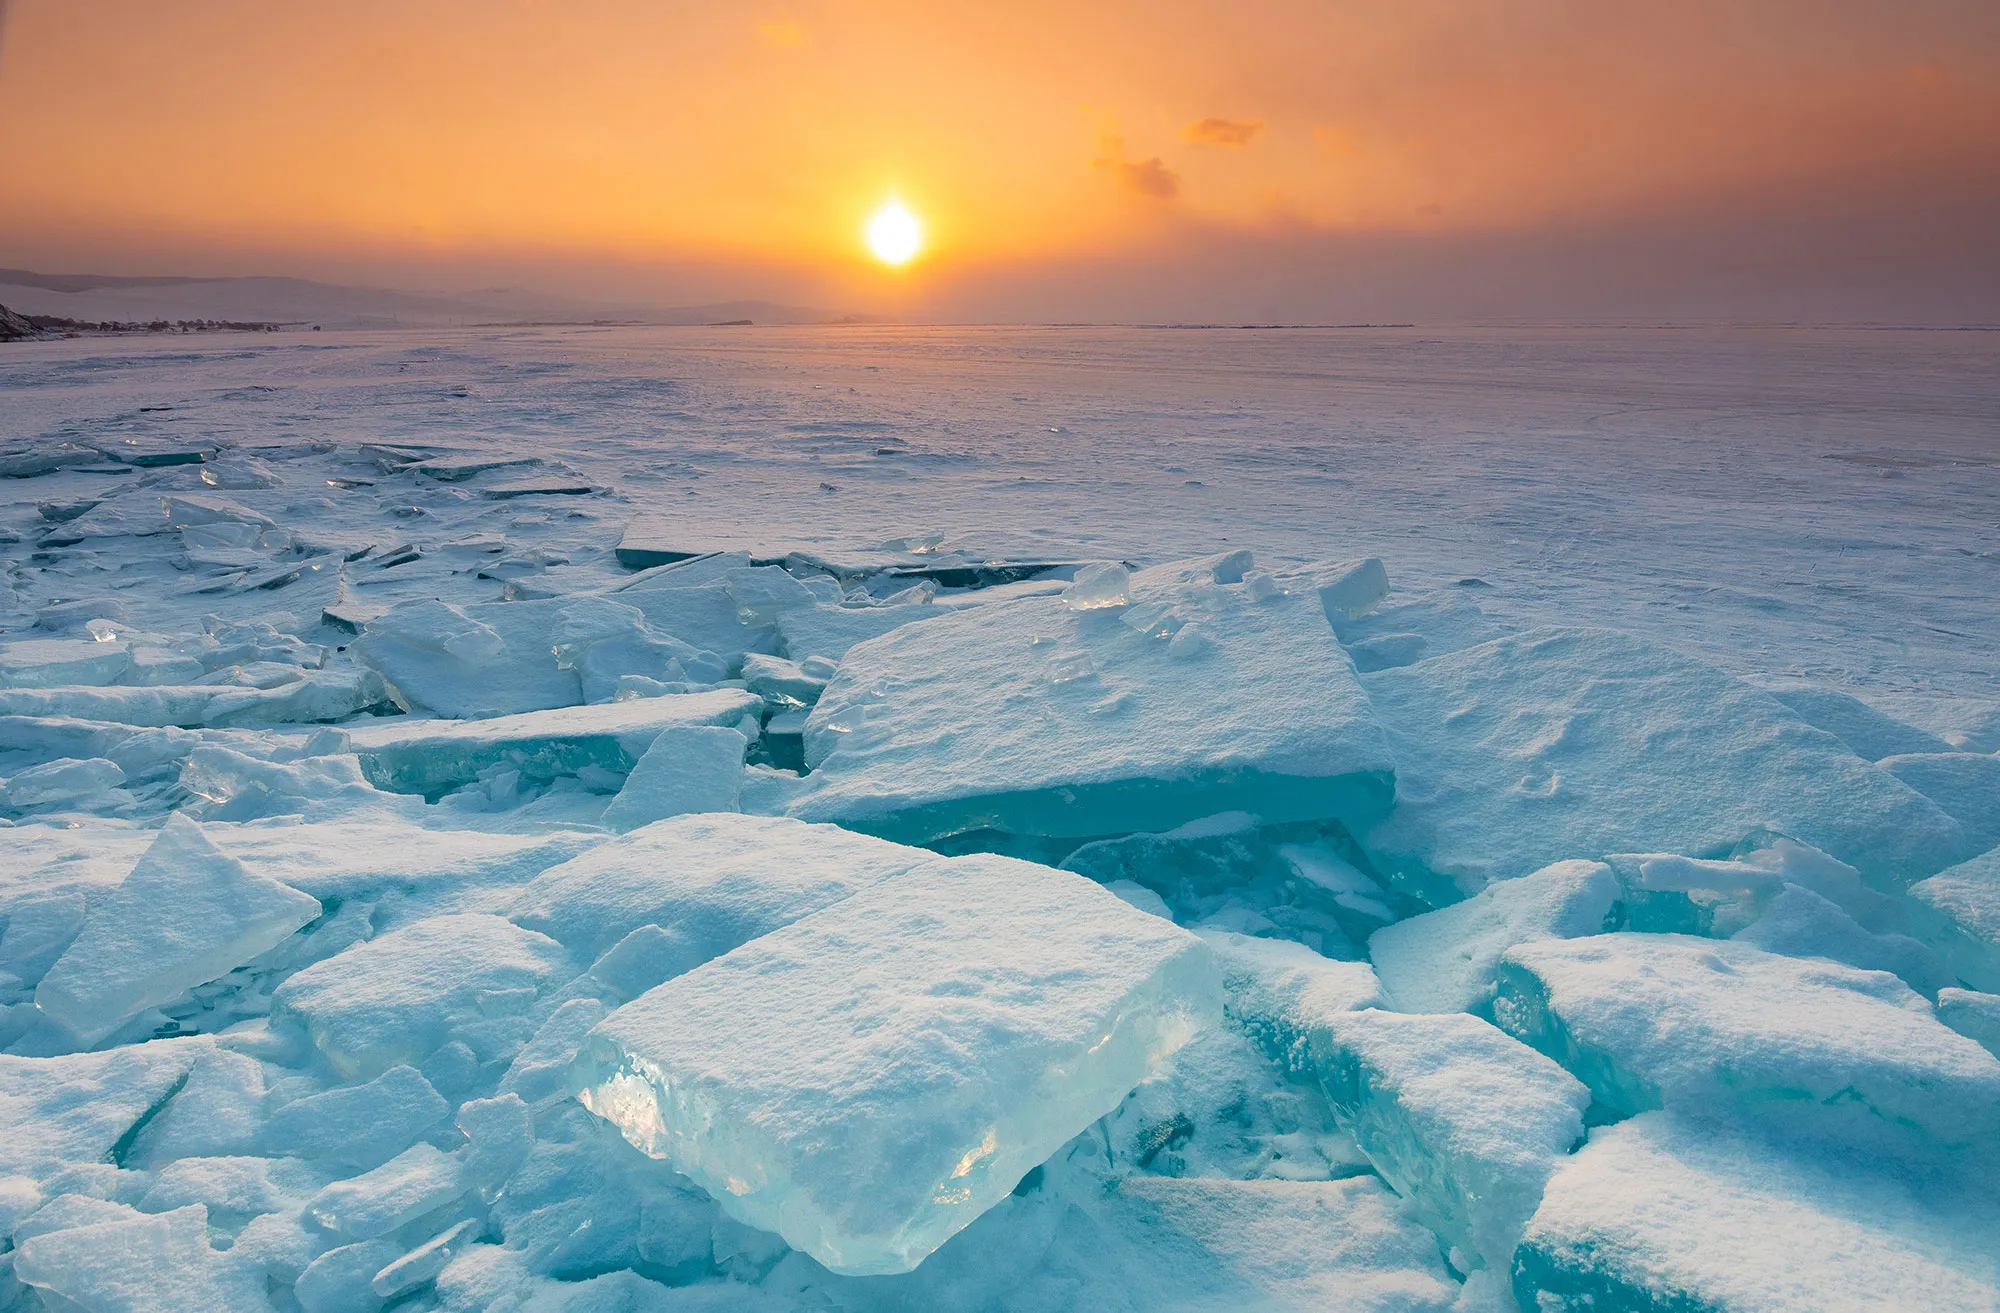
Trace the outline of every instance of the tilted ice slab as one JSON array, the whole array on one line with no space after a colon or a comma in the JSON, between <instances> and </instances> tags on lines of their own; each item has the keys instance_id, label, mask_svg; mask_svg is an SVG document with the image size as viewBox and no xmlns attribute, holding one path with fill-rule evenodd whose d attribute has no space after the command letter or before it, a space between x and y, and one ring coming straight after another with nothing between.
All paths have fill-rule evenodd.
<instances>
[{"instance_id":1,"label":"tilted ice slab","mask_svg":"<svg viewBox=\"0 0 2000 1313\"><path fill-rule=\"evenodd\" d=\"M1975 850L1983 851L2000 843L2000 755L1943 751L1886 757L1878 765L1937 804L1942 810L1959 820Z\"/></svg>"},{"instance_id":2,"label":"tilted ice slab","mask_svg":"<svg viewBox=\"0 0 2000 1313\"><path fill-rule=\"evenodd\" d=\"M1556 1172L1516 1254L1513 1286L1523 1308L1553 1310L1698 1310L1719 1313L1823 1313L1827 1310L1988 1310L2000 1305L1993 1216L1959 1218L1925 1208L1891 1180L1854 1173L1841 1162L1800 1158L1728 1129L1652 1112L1593 1132L1587 1145Z\"/></svg>"},{"instance_id":3,"label":"tilted ice slab","mask_svg":"<svg viewBox=\"0 0 2000 1313\"><path fill-rule=\"evenodd\" d=\"M155 1041L92 1053L37 1058L0 1055L0 1180L14 1175L42 1181L70 1167L105 1161L132 1128L179 1089L200 1057L216 1052L212 1041L205 1038Z\"/></svg>"},{"instance_id":4,"label":"tilted ice slab","mask_svg":"<svg viewBox=\"0 0 2000 1313\"><path fill-rule=\"evenodd\" d=\"M723 678L742 652L718 654L653 625L653 614L674 615L687 608L674 605L681 595L637 590L612 596L590 594L457 607L432 599L404 602L372 620L349 649L358 660L380 673L406 711L470 718L509 715L608 700L620 675L629 674L664 680L712 683ZM725 642L737 642L733 605L720 589L701 618Z\"/></svg>"},{"instance_id":5,"label":"tilted ice slab","mask_svg":"<svg viewBox=\"0 0 2000 1313\"><path fill-rule=\"evenodd\" d=\"M1939 953L1946 965L1960 979L1977 990L2000 994L2000 847L1915 884L1908 892L1913 903L1913 930Z\"/></svg>"},{"instance_id":6,"label":"tilted ice slab","mask_svg":"<svg viewBox=\"0 0 2000 1313\"><path fill-rule=\"evenodd\" d=\"M1329 1015L1308 1041L1312 1069L1339 1118L1386 1181L1411 1202L1425 1223L1465 1252L1457 1265L1503 1270L1552 1170L1582 1141L1589 1091L1554 1062L1476 1017L1462 1014L1417 1016L1370 1009Z\"/></svg>"},{"instance_id":7,"label":"tilted ice slab","mask_svg":"<svg viewBox=\"0 0 2000 1313\"><path fill-rule=\"evenodd\" d=\"M1228 809L1253 812L1267 821L1374 817L1388 804L1393 766L1352 670L1314 597L1280 595L1254 601L1244 586L1207 585L1176 604L1074 609L1062 598L1035 599L975 608L900 629L851 649L806 723L805 746L811 785L788 809L805 820L832 820L892 838L916 840L981 828L1065 837L1166 829Z\"/></svg>"},{"instance_id":8,"label":"tilted ice slab","mask_svg":"<svg viewBox=\"0 0 2000 1313\"><path fill-rule=\"evenodd\" d=\"M115 892L89 915L78 935L41 980L34 998L41 1011L90 1044L145 1009L174 999L192 987L217 978L270 949L321 913L319 901L220 852L197 824L176 813Z\"/></svg>"},{"instance_id":9,"label":"tilted ice slab","mask_svg":"<svg viewBox=\"0 0 2000 1313\"><path fill-rule=\"evenodd\" d=\"M932 620L951 613L945 608L930 603L902 603L878 606L852 606L818 605L786 611L776 621L787 655L797 661L817 656L838 662L857 644L883 636L907 624Z\"/></svg>"},{"instance_id":10,"label":"tilted ice slab","mask_svg":"<svg viewBox=\"0 0 2000 1313\"><path fill-rule=\"evenodd\" d=\"M1919 878L1966 856L1966 838L1960 825L1931 802L1747 683L1650 641L1610 630L1539 629L1364 678L1369 697L1388 734L1397 769L1396 810L1359 836L1377 865L1434 901L1448 901L1565 858L1596 858L1619 852L1675 852L1698 856L1723 855L1752 833L1766 829L1808 843L1876 878Z\"/></svg>"},{"instance_id":11,"label":"tilted ice slab","mask_svg":"<svg viewBox=\"0 0 2000 1313\"><path fill-rule=\"evenodd\" d=\"M1894 976L1826 961L1777 956L1743 943L1676 935L1618 934L1517 945L1499 963L1493 1012L1500 1027L1564 1064L1611 1110L1631 1114L1661 1107L1699 1116L1755 1118L1794 1137L1838 1144L1859 1158L1921 1160L1943 1158L2000 1137L2000 1062L1976 1043L1940 1024L1926 1001Z\"/></svg>"},{"instance_id":12,"label":"tilted ice slab","mask_svg":"<svg viewBox=\"0 0 2000 1313\"><path fill-rule=\"evenodd\" d=\"M1554 863L1527 876L1494 882L1466 901L1383 927L1369 939L1370 956L1392 1005L1399 1011L1418 1013L1487 1012L1492 998L1494 969L1502 954L1516 944L1533 940L1589 936L1611 929L1620 908L1621 886L1609 867L1599 862L1573 860Z\"/></svg>"},{"instance_id":13,"label":"tilted ice slab","mask_svg":"<svg viewBox=\"0 0 2000 1313\"><path fill-rule=\"evenodd\" d=\"M268 688L215 685L166 685L139 687L71 687L0 689L0 715L30 717L67 717L149 727L185 727L250 728L343 720L387 700L386 689L374 672L362 669L308 670L301 678Z\"/></svg>"},{"instance_id":14,"label":"tilted ice slab","mask_svg":"<svg viewBox=\"0 0 2000 1313\"><path fill-rule=\"evenodd\" d=\"M739 811L747 740L737 729L719 726L674 727L661 731L635 765L621 789L604 811L602 824L621 833L679 814Z\"/></svg>"},{"instance_id":15,"label":"tilted ice slab","mask_svg":"<svg viewBox=\"0 0 2000 1313\"><path fill-rule=\"evenodd\" d=\"M679 816L649 825L542 872L516 897L507 913L516 923L555 938L583 960L593 960L640 926L657 925L686 952L688 969L935 858L931 853L838 828L788 819L716 813Z\"/></svg>"},{"instance_id":16,"label":"tilted ice slab","mask_svg":"<svg viewBox=\"0 0 2000 1313\"><path fill-rule=\"evenodd\" d=\"M1768 951L1794 957L1821 957L1862 969L1892 972L1926 997L1935 997L1952 979L1936 954L1917 940L1901 934L1876 934L1865 929L1837 904L1803 886L1786 884L1770 900L1759 918L1730 937Z\"/></svg>"},{"instance_id":17,"label":"tilted ice slab","mask_svg":"<svg viewBox=\"0 0 2000 1313\"><path fill-rule=\"evenodd\" d=\"M666 1159L709 1191L735 1219L778 1234L838 1273L906 1272L1013 1188L1020 1178L1120 1099L1220 1012L1220 987L1208 948L1170 923L1136 910L1083 878L1010 858L978 856L936 860L886 880L658 987L615 1012L592 1033L571 1073L580 1098L647 1154Z\"/></svg>"},{"instance_id":18,"label":"tilted ice slab","mask_svg":"<svg viewBox=\"0 0 2000 1313\"><path fill-rule=\"evenodd\" d=\"M1384 1005L1379 982L1368 963L1331 960L1303 945L1285 940L1256 938L1224 930L1207 929L1197 932L1214 953L1221 971L1228 1016L1278 1064L1295 1073L1310 1073L1310 1037L1335 1015Z\"/></svg>"},{"instance_id":19,"label":"tilted ice slab","mask_svg":"<svg viewBox=\"0 0 2000 1313\"><path fill-rule=\"evenodd\" d=\"M737 724L762 706L757 696L735 688L585 706L578 706L470 721L396 720L347 728L368 781L385 790L434 796L477 779L481 771L504 763L532 778L547 779L592 767L622 775L630 772L660 732L670 728Z\"/></svg>"},{"instance_id":20,"label":"tilted ice slab","mask_svg":"<svg viewBox=\"0 0 2000 1313\"><path fill-rule=\"evenodd\" d=\"M0 643L0 688L47 688L63 686L100 686L114 683L133 667L130 644L82 639L47 638Z\"/></svg>"},{"instance_id":21,"label":"tilted ice slab","mask_svg":"<svg viewBox=\"0 0 2000 1313\"><path fill-rule=\"evenodd\" d=\"M1850 694L1795 677L1752 674L1747 681L1770 694L1809 723L1836 736L1863 758L1874 761L1896 754L1949 752L1947 742L1924 730L1904 722Z\"/></svg>"},{"instance_id":22,"label":"tilted ice slab","mask_svg":"<svg viewBox=\"0 0 2000 1313\"><path fill-rule=\"evenodd\" d=\"M559 618L554 600L455 607L431 598L402 603L369 622L349 648L350 655L380 674L401 706L412 712L470 718L500 716L574 705L584 701L577 673L557 667L550 645Z\"/></svg>"}]
</instances>

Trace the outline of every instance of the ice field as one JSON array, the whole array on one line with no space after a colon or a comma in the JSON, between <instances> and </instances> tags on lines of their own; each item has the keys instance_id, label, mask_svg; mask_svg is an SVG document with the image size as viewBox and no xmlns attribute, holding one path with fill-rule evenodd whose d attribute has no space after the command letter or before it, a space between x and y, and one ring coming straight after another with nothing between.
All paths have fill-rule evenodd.
<instances>
[{"instance_id":1,"label":"ice field","mask_svg":"<svg viewBox=\"0 0 2000 1313\"><path fill-rule=\"evenodd\" d=\"M2000 1310L2000 334L1791 329L515 329L76 339L0 347L0 1306L13 1310L1049 1310Z\"/></svg>"}]
</instances>

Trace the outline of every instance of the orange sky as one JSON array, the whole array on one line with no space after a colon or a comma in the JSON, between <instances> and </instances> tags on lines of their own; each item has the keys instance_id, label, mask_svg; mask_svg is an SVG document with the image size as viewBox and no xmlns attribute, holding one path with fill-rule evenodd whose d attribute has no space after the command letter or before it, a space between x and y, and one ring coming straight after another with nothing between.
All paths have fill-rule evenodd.
<instances>
[{"instance_id":1,"label":"orange sky","mask_svg":"<svg viewBox=\"0 0 2000 1313\"><path fill-rule=\"evenodd\" d=\"M1394 240L1445 247L1655 224L1761 224L1802 196L1828 224L1895 230L1894 195L1964 237L1990 216L2000 152L2000 5L1988 0L1687 0L1676 5L1583 0L1212 3L1208 0L686 4L518 0L283 5L230 0L15 0L0 52L0 263L124 272L332 272L410 260L551 269L579 261L701 272L692 283L880 302L1043 278L1098 263L1176 271L1225 245L1246 259L1319 241ZM912 270L891 276L870 264L859 236L867 213L893 193L925 218L931 247Z\"/></svg>"}]
</instances>

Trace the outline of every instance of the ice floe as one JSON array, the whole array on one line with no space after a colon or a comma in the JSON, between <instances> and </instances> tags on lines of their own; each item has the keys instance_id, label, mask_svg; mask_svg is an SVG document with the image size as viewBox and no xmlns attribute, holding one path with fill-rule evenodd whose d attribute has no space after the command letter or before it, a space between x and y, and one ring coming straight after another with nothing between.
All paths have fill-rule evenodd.
<instances>
[{"instance_id":1,"label":"ice floe","mask_svg":"<svg viewBox=\"0 0 2000 1313\"><path fill-rule=\"evenodd\" d=\"M1137 911L1082 878L995 856L936 860L889 878L660 986L606 1018L585 1045L573 1078L585 1103L649 1155L664 1158L711 1191L733 1217L776 1233L839 1273L905 1272L1012 1189L1024 1175L1099 1116L1219 1012L1220 991L1206 946L1169 923Z\"/></svg>"}]
</instances>

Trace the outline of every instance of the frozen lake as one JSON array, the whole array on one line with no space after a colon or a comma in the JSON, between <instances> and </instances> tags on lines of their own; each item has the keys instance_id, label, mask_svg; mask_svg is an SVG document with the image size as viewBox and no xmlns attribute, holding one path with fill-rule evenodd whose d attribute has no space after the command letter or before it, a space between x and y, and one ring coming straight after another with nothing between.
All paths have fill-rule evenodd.
<instances>
[{"instance_id":1,"label":"frozen lake","mask_svg":"<svg viewBox=\"0 0 2000 1313\"><path fill-rule=\"evenodd\" d=\"M0 358L0 438L264 444L354 440L435 444L556 459L614 494L532 536L561 545L579 569L599 561L629 519L659 520L694 545L865 544L934 531L975 550L1108 555L1149 562L1241 545L1272 561L1375 553L1404 588L1480 578L1479 605L1501 615L1612 624L1703 653L1732 670L1789 672L1893 693L1991 695L2000 633L2000 334L1757 329L1183 330L1075 328L570 329L79 340L13 348ZM299 512L349 531L392 522L373 490L355 489ZM399 528L417 536L487 531L510 510L475 502ZM0 490L38 499L101 494L105 476L65 475ZM134 596L147 591L130 575L102 582Z\"/></svg>"},{"instance_id":2,"label":"frozen lake","mask_svg":"<svg viewBox=\"0 0 2000 1313\"><path fill-rule=\"evenodd\" d=\"M1652 329L559 328L71 339L0 350L0 1305L278 1310L910 1309L1508 1313L1520 1308L1993 1309L2000 1273L2000 334L1961 332Z\"/></svg>"}]
</instances>

